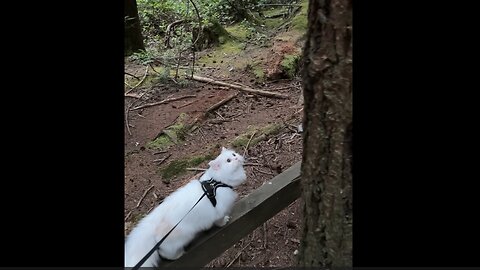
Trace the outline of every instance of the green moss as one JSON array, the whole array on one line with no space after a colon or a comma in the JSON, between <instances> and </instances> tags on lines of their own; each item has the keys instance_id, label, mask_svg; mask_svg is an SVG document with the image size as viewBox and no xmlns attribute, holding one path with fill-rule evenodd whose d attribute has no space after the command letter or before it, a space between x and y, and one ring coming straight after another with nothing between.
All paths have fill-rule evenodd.
<instances>
[{"instance_id":1,"label":"green moss","mask_svg":"<svg viewBox=\"0 0 480 270\"><path fill-rule=\"evenodd\" d=\"M220 53L231 54L236 54L242 51L242 49L244 45L241 43L230 40L220 46L219 51Z\"/></svg>"},{"instance_id":2,"label":"green moss","mask_svg":"<svg viewBox=\"0 0 480 270\"><path fill-rule=\"evenodd\" d=\"M194 167L197 166L203 162L208 160L212 160L214 158L211 154L207 154L203 156L195 156L191 158L187 159L183 159L175 160L170 163L165 167L159 171L164 181L165 182L169 182L171 178L184 174L186 172L186 168L190 167Z\"/></svg>"},{"instance_id":3,"label":"green moss","mask_svg":"<svg viewBox=\"0 0 480 270\"><path fill-rule=\"evenodd\" d=\"M234 147L238 148L245 147L250 139L253 133L255 132L254 138L250 142L249 146L252 146L265 139L269 136L277 134L283 127L283 124L273 123L259 129L258 127L250 126L248 127L246 132L236 137L230 144Z\"/></svg>"},{"instance_id":4,"label":"green moss","mask_svg":"<svg viewBox=\"0 0 480 270\"><path fill-rule=\"evenodd\" d=\"M263 82L265 79L265 72L261 64L261 61L256 61L250 64L247 64L245 70L248 72L252 73L255 77L257 82Z\"/></svg>"},{"instance_id":5,"label":"green moss","mask_svg":"<svg viewBox=\"0 0 480 270\"><path fill-rule=\"evenodd\" d=\"M150 149L157 149L162 150L175 143L175 144L181 141L185 140L185 136L187 131L190 127L187 123L189 117L186 113L181 113L175 122L175 123L163 130L161 135L154 140L147 143L146 147Z\"/></svg>"},{"instance_id":6,"label":"green moss","mask_svg":"<svg viewBox=\"0 0 480 270\"><path fill-rule=\"evenodd\" d=\"M294 54L290 55L286 54L285 56L284 54L284 58L281 63L282 68L288 76L288 77L292 78L294 77L297 70L297 65L300 58L300 55L298 54Z\"/></svg>"},{"instance_id":7,"label":"green moss","mask_svg":"<svg viewBox=\"0 0 480 270\"><path fill-rule=\"evenodd\" d=\"M245 41L250 32L247 28L240 24L236 24L228 27L225 27L225 29L230 35L239 40Z\"/></svg>"},{"instance_id":8,"label":"green moss","mask_svg":"<svg viewBox=\"0 0 480 270\"><path fill-rule=\"evenodd\" d=\"M277 123L273 123L266 126L262 129L262 133L268 135L273 135L278 134L278 133L284 126L281 124Z\"/></svg>"},{"instance_id":9,"label":"green moss","mask_svg":"<svg viewBox=\"0 0 480 270\"><path fill-rule=\"evenodd\" d=\"M267 28L273 29L279 27L284 21L284 19L280 17L278 18L265 19L264 23Z\"/></svg>"},{"instance_id":10,"label":"green moss","mask_svg":"<svg viewBox=\"0 0 480 270\"><path fill-rule=\"evenodd\" d=\"M156 140L151 141L146 144L146 147L150 149L158 149L162 150L173 144L173 143L167 135L163 134L159 136L155 139Z\"/></svg>"},{"instance_id":11,"label":"green moss","mask_svg":"<svg viewBox=\"0 0 480 270\"><path fill-rule=\"evenodd\" d=\"M238 55L243 50L244 44L233 40L228 40L226 43L222 44L209 54L209 56L204 56L200 58L198 62L201 64L217 64L222 63L222 61L232 55ZM245 67L242 61L234 61L230 63L230 64L237 68Z\"/></svg>"},{"instance_id":12,"label":"green moss","mask_svg":"<svg viewBox=\"0 0 480 270\"><path fill-rule=\"evenodd\" d=\"M308 19L307 15L308 9L308 1L304 0L300 2L301 7L300 12L294 16L292 20L292 24L291 25L292 29L297 30L302 32L306 32L308 25Z\"/></svg>"},{"instance_id":13,"label":"green moss","mask_svg":"<svg viewBox=\"0 0 480 270\"><path fill-rule=\"evenodd\" d=\"M265 73L262 67L260 66L256 66L253 68L253 72L258 82L259 81L263 81L265 78Z\"/></svg>"}]
</instances>

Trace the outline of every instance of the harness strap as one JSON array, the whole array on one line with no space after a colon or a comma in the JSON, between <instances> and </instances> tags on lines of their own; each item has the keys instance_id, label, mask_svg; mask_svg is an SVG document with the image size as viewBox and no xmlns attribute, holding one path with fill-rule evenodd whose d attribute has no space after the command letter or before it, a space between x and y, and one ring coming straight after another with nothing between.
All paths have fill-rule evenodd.
<instances>
[{"instance_id":1,"label":"harness strap","mask_svg":"<svg viewBox=\"0 0 480 270\"><path fill-rule=\"evenodd\" d=\"M203 194L198 200L179 222L157 243L139 262L131 269L134 270L138 270L152 254L153 254L169 235L179 224L193 209L203 198L206 194L207 193L203 193Z\"/></svg>"},{"instance_id":2,"label":"harness strap","mask_svg":"<svg viewBox=\"0 0 480 270\"><path fill-rule=\"evenodd\" d=\"M200 182L203 190L207 197L210 201L212 203L213 207L215 207L217 203L215 196L216 196L216 189L220 187L227 187L232 189L233 187L231 186L215 180L212 177L212 179Z\"/></svg>"}]
</instances>

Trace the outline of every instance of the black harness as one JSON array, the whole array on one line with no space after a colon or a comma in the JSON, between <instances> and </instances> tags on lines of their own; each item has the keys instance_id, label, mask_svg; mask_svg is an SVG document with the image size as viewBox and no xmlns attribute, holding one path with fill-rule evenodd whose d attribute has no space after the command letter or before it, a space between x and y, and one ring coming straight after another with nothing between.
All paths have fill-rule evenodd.
<instances>
[{"instance_id":1,"label":"black harness","mask_svg":"<svg viewBox=\"0 0 480 270\"><path fill-rule=\"evenodd\" d=\"M227 187L233 189L233 187L231 186L215 180L212 177L212 179L204 181L200 181L201 185L201 186L207 197L211 202L214 208L216 206L217 202L215 197L216 195L216 189L220 187Z\"/></svg>"}]
</instances>

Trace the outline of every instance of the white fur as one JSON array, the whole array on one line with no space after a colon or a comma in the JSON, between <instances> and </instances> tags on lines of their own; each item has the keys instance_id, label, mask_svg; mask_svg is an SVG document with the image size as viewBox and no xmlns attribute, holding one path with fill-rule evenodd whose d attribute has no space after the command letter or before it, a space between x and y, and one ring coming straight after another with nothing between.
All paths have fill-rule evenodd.
<instances>
[{"instance_id":1,"label":"white fur","mask_svg":"<svg viewBox=\"0 0 480 270\"><path fill-rule=\"evenodd\" d=\"M125 245L125 267L134 267L172 227L184 216L204 193L198 180L193 180L170 195L135 227L127 238ZM199 232L210 229L214 225L223 227L229 220L229 214L237 197L236 192L229 188L219 187L216 192L217 203L215 208L206 196L195 207L172 232L160 246L159 251L162 257L172 260L177 259L184 253L184 248ZM222 152L216 159L209 162L209 168L202 176L200 180L208 180L212 178L223 183L236 187L246 180L246 176L243 166L244 158L240 155L233 151L222 147ZM160 259L156 251L141 267L157 267Z\"/></svg>"}]
</instances>

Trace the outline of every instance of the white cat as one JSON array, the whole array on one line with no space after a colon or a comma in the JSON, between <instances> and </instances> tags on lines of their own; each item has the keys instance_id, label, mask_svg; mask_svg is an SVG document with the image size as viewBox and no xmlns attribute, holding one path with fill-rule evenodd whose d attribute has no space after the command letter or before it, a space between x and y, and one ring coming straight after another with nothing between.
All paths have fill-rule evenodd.
<instances>
[{"instance_id":1,"label":"white cat","mask_svg":"<svg viewBox=\"0 0 480 270\"><path fill-rule=\"evenodd\" d=\"M200 181L213 179L233 187L238 186L246 180L246 175L243 166L244 158L232 150L222 147L221 154L215 159L209 162L209 167L199 180L191 181L171 194L149 214L138 223L128 236L125 245L125 267L134 267L172 227L179 222L204 193ZM199 232L210 229L213 225L224 226L229 220L229 214L238 195L231 187L219 187L216 191L216 206L205 196L171 233L160 246L158 252L154 252L141 267L156 267L161 259L158 253L165 259L174 260L183 255L185 246L189 244Z\"/></svg>"}]
</instances>

